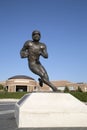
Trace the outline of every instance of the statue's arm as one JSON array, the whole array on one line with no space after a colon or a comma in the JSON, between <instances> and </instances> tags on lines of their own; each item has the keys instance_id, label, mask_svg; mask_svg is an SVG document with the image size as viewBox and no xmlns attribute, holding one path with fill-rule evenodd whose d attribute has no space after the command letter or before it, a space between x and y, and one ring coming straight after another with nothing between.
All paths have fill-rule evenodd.
<instances>
[{"instance_id":1,"label":"statue's arm","mask_svg":"<svg viewBox=\"0 0 87 130\"><path fill-rule=\"evenodd\" d=\"M46 45L44 43L41 47L41 54L44 58L48 58L48 54Z\"/></svg>"},{"instance_id":2,"label":"statue's arm","mask_svg":"<svg viewBox=\"0 0 87 130\"><path fill-rule=\"evenodd\" d=\"M20 50L20 54L21 58L27 58L28 56L28 45L29 41L26 41L22 49Z\"/></svg>"}]
</instances>

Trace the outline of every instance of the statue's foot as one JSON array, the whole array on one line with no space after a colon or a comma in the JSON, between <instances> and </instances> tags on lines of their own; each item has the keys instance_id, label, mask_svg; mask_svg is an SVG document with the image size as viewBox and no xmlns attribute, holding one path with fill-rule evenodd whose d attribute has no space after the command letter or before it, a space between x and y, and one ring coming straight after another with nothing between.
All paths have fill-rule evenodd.
<instances>
[{"instance_id":1,"label":"statue's foot","mask_svg":"<svg viewBox=\"0 0 87 130\"><path fill-rule=\"evenodd\" d=\"M54 92L58 92L58 90L55 86L53 89Z\"/></svg>"},{"instance_id":2,"label":"statue's foot","mask_svg":"<svg viewBox=\"0 0 87 130\"><path fill-rule=\"evenodd\" d=\"M38 77L39 84L42 88L43 86L43 82L40 77L39 79Z\"/></svg>"}]
</instances>

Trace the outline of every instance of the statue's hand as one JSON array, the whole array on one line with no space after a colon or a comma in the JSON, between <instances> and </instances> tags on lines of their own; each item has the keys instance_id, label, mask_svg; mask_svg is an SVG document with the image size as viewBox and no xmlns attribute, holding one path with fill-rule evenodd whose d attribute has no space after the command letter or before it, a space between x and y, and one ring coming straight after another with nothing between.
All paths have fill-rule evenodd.
<instances>
[{"instance_id":1,"label":"statue's hand","mask_svg":"<svg viewBox=\"0 0 87 130\"><path fill-rule=\"evenodd\" d=\"M21 58L27 58L28 56L28 51L20 51L20 54Z\"/></svg>"}]
</instances>

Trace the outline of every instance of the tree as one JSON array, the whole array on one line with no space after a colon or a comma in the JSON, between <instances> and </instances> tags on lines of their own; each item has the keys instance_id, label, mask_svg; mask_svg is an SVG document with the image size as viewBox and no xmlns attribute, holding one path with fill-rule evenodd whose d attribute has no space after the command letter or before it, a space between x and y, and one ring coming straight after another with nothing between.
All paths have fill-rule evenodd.
<instances>
[{"instance_id":1,"label":"tree","mask_svg":"<svg viewBox=\"0 0 87 130\"><path fill-rule=\"evenodd\" d=\"M3 90L3 86L4 85L0 84L0 90Z\"/></svg>"},{"instance_id":2,"label":"tree","mask_svg":"<svg viewBox=\"0 0 87 130\"><path fill-rule=\"evenodd\" d=\"M66 93L70 92L69 91L69 89L66 85L64 91Z\"/></svg>"},{"instance_id":3,"label":"tree","mask_svg":"<svg viewBox=\"0 0 87 130\"><path fill-rule=\"evenodd\" d=\"M78 90L76 91L81 92L82 92L81 86L80 88L78 85Z\"/></svg>"}]
</instances>

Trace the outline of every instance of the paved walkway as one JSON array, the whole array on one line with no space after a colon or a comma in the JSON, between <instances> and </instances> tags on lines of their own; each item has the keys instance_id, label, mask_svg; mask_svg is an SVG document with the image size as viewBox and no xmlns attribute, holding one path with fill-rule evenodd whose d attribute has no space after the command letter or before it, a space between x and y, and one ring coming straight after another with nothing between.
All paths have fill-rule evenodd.
<instances>
[{"instance_id":1,"label":"paved walkway","mask_svg":"<svg viewBox=\"0 0 87 130\"><path fill-rule=\"evenodd\" d=\"M0 101L0 130L87 130L87 128L83 127L84 128L77 128L79 127L75 128L69 128L71 127L67 128L68 127L64 128L19 128L17 127L14 115L14 108L16 100L12 101L13 100L8 101L4 100L4 102L2 101Z\"/></svg>"}]
</instances>

